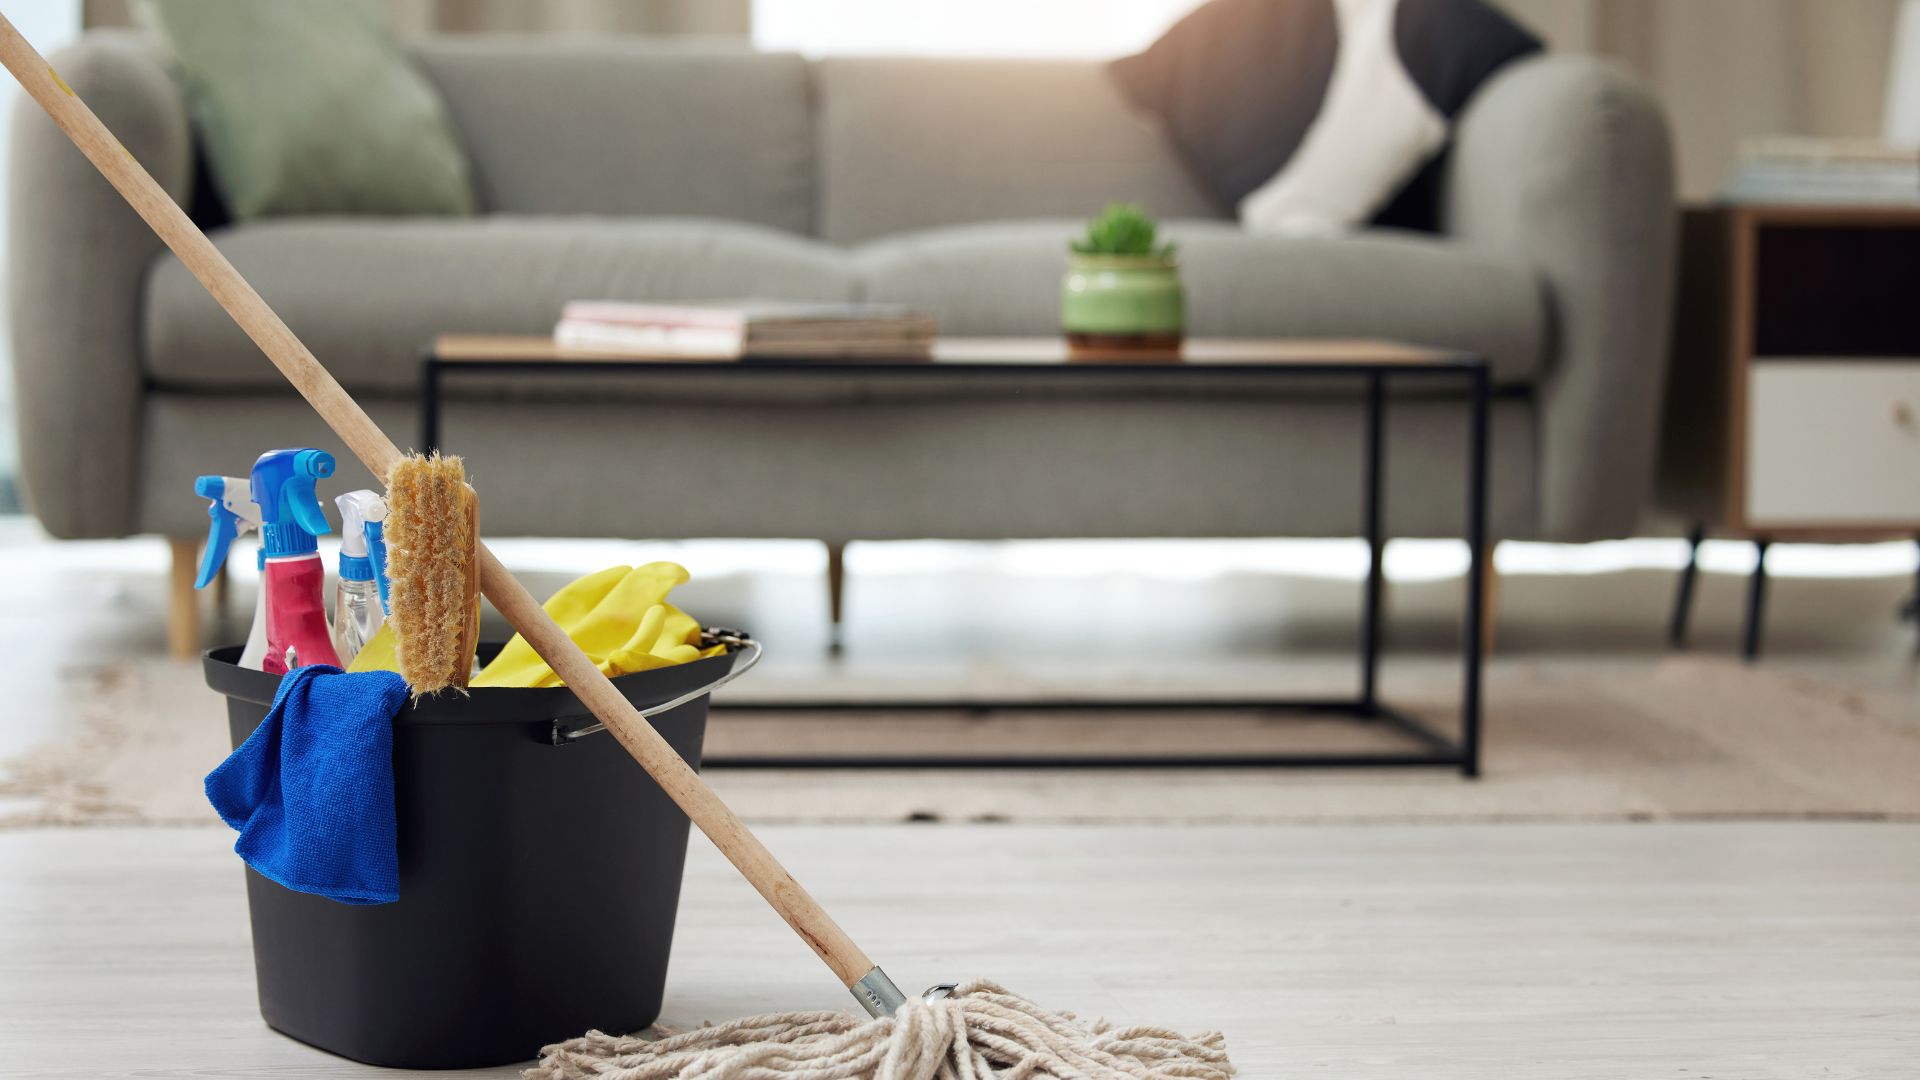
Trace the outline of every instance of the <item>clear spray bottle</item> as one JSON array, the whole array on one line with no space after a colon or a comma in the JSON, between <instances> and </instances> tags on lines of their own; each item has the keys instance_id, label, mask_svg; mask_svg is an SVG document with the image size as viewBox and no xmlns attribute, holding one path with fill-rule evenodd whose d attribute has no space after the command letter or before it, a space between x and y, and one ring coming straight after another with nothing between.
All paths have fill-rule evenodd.
<instances>
[{"instance_id":1,"label":"clear spray bottle","mask_svg":"<svg viewBox=\"0 0 1920 1080\"><path fill-rule=\"evenodd\" d=\"M332 627L333 642L342 665L347 666L384 623L385 612L378 580L381 575L374 564L369 537L382 527L387 510L384 498L370 490L358 490L338 495L335 500L342 516L342 533Z\"/></svg>"}]
</instances>

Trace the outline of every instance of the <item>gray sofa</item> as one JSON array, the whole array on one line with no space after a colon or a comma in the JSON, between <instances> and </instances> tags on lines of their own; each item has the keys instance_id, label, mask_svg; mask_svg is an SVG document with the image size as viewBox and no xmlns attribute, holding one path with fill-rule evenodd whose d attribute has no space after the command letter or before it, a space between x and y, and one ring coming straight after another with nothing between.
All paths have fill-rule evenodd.
<instances>
[{"instance_id":1,"label":"gray sofa","mask_svg":"<svg viewBox=\"0 0 1920 1080\"><path fill-rule=\"evenodd\" d=\"M1067 235L1110 199L1135 200L1168 220L1181 249L1195 335L1376 336L1478 350L1496 371L1492 521L1496 536L1588 540L1633 530L1650 485L1668 315L1674 220L1669 138L1657 103L1620 70L1577 55L1528 59L1500 73L1464 112L1445 172L1440 235L1375 231L1329 240L1250 237L1189 178L1162 135L1128 109L1095 63L802 58L635 41L485 38L420 42L416 56L444 93L472 158L485 214L474 219L278 219L217 227L215 242L401 443L417 431L413 400L422 345L438 331L544 332L568 298L870 298L924 306L956 335L1053 334ZM458 382L448 404L444 443L470 458L493 534L819 538L1350 535L1358 531L1360 407L1352 387L1234 383L1207 394L1169 394L1155 381L1041 382L1004 396L952 381L731 379L721 372L594 383ZM200 536L206 521L191 478L242 469L263 447L334 442L194 282L28 102L19 103L12 148L11 292L25 489L34 513L58 537ZM55 60L65 77L177 199L191 198L196 156L184 102L148 40L99 32ZM1456 394L1429 389L1391 404L1388 529L1395 535L1458 535L1465 418Z\"/></svg>"}]
</instances>

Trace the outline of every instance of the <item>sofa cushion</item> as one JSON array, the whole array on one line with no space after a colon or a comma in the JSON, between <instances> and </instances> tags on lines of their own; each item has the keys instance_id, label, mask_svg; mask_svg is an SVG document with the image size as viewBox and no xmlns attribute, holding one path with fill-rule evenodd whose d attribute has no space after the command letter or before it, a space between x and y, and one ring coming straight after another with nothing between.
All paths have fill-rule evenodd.
<instances>
[{"instance_id":1,"label":"sofa cushion","mask_svg":"<svg viewBox=\"0 0 1920 1080\"><path fill-rule=\"evenodd\" d=\"M815 137L808 65L799 56L718 44L678 44L627 37L499 37L430 39L415 46L418 59L442 92L467 148L483 210L509 214L691 215L741 221L806 234L813 230Z\"/></svg>"},{"instance_id":2,"label":"sofa cushion","mask_svg":"<svg viewBox=\"0 0 1920 1080\"><path fill-rule=\"evenodd\" d=\"M836 243L856 243L904 231L970 222L1093 215L1110 201L1138 202L1159 217L1221 217L1224 211L1187 171L1175 149L1151 120L1134 111L1099 63L1084 61L982 61L851 57L826 59L817 65L821 142L819 235Z\"/></svg>"},{"instance_id":3,"label":"sofa cushion","mask_svg":"<svg viewBox=\"0 0 1920 1080\"><path fill-rule=\"evenodd\" d=\"M195 0L147 0L140 13L157 29L185 89L209 171L227 209L237 218L311 214L472 214L474 201L468 160L451 127L444 103L434 85L413 66L374 6L359 0L301 7L280 3L211 4Z\"/></svg>"},{"instance_id":4,"label":"sofa cushion","mask_svg":"<svg viewBox=\"0 0 1920 1080\"><path fill-rule=\"evenodd\" d=\"M734 223L691 220L520 219L492 217L473 221L316 219L263 221L218 230L214 242L346 387L356 390L411 391L417 386L419 354L433 336L446 331L547 333L570 299L685 300L747 295L847 301L856 291L848 257L834 248L770 229ZM281 377L177 260L162 256L147 279L143 340L147 374L162 386L231 390L283 387Z\"/></svg>"},{"instance_id":5,"label":"sofa cushion","mask_svg":"<svg viewBox=\"0 0 1920 1080\"><path fill-rule=\"evenodd\" d=\"M1533 272L1517 261L1420 234L1377 231L1336 238L1284 238L1253 236L1228 223L1169 222L1188 293L1188 333L1197 336L1373 337L1473 351L1488 357L1497 383L1528 384L1545 368L1550 345L1549 318L1543 287ZM1059 332L1059 282L1067 267L1067 242L1082 224L1066 220L965 226L919 232L869 243L855 253L861 286L867 300L912 304L937 314L944 334L964 336L1049 335Z\"/></svg>"}]
</instances>

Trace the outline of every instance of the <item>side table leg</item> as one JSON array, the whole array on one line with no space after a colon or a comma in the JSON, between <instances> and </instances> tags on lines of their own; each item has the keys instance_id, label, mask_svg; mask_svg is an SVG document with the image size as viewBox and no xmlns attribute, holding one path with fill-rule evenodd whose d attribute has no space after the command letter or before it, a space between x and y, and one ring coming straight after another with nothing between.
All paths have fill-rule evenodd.
<instances>
[{"instance_id":1,"label":"side table leg","mask_svg":"<svg viewBox=\"0 0 1920 1080\"><path fill-rule=\"evenodd\" d=\"M1697 561L1699 549L1704 537L1704 527L1697 523L1692 526L1688 535L1687 557L1679 577L1668 630L1669 644L1674 649L1686 649L1691 609L1697 577Z\"/></svg>"},{"instance_id":2,"label":"side table leg","mask_svg":"<svg viewBox=\"0 0 1920 1080\"><path fill-rule=\"evenodd\" d=\"M1770 543L1767 537L1756 538L1756 563L1750 578L1743 638L1742 655L1744 660L1751 662L1757 660L1761 652L1767 584L1765 562Z\"/></svg>"}]
</instances>

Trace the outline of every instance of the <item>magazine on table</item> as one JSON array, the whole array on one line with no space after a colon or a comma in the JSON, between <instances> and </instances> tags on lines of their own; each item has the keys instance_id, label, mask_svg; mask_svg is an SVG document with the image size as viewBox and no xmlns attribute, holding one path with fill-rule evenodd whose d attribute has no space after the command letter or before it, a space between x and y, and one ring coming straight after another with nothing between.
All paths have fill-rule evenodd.
<instances>
[{"instance_id":1,"label":"magazine on table","mask_svg":"<svg viewBox=\"0 0 1920 1080\"><path fill-rule=\"evenodd\" d=\"M554 342L562 347L601 352L720 358L734 357L915 359L930 357L938 326L934 317L901 305L798 301L740 300L692 304L662 304L609 301L576 301L566 304L554 331Z\"/></svg>"}]
</instances>

